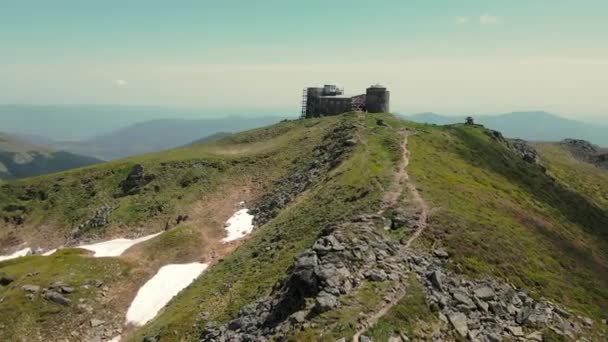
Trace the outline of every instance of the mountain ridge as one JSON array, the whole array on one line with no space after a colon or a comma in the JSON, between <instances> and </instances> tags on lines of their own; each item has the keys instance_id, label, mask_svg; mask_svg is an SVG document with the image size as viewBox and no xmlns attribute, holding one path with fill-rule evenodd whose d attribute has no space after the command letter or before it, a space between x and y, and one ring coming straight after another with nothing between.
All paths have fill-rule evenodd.
<instances>
[{"instance_id":1,"label":"mountain ridge","mask_svg":"<svg viewBox=\"0 0 608 342\"><path fill-rule=\"evenodd\" d=\"M595 123L589 123L561 117L555 114L543 111L522 111L496 115L481 115L473 116L476 122L500 131L506 136L537 141L557 141L569 138L573 138L587 140L599 145L608 146L608 138L603 132L608 128L608 124L604 125L599 125ZM428 112L410 115L400 115L403 117L412 121L436 124L450 124L464 122L464 117L448 116Z\"/></svg>"},{"instance_id":2,"label":"mountain ridge","mask_svg":"<svg viewBox=\"0 0 608 342\"><path fill-rule=\"evenodd\" d=\"M163 233L113 258L94 258L70 247L45 257L38 255L0 262L0 271L13 278L13 284L0 288L2 317L21 317L1 333L3 337L44 335L54 340L63 337L60 330L87 339L104 335L104 329L129 341L156 340L210 341L233 337L256 339L273 338L302 341L331 341L365 336L379 341L397 338L422 339L434 335L445 340L459 340L471 334L480 338L578 338L599 339L607 330L601 321L608 306L607 275L608 171L578 160L560 143L534 143L527 147L509 143L496 132L474 125L435 126L404 121L387 114L352 113L319 119L286 121L201 144L121 160L67 172L5 183L0 196L0 247L11 253L25 242L35 250L120 237L135 237L157 232ZM124 326L124 313L137 290L164 264L206 262L210 267L174 298L146 326ZM241 239L224 245L224 223L237 211L249 209L256 229ZM76 305L59 306L42 297L60 279L76 291L62 295L90 306L91 311L77 309ZM40 292L28 300L24 285L40 286ZM102 287L83 287L96 279L104 280ZM540 163L525 155L534 149ZM74 270L71 275L59 272L59 266ZM95 319L95 328L79 323ZM27 276L32 269L40 270L39 275Z\"/></svg>"}]
</instances>

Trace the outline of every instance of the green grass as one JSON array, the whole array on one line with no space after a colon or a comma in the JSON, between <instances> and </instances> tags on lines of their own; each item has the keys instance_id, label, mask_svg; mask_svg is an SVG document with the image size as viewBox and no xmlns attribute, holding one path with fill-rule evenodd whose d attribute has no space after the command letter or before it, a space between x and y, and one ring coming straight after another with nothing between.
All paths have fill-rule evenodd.
<instances>
[{"instance_id":1,"label":"green grass","mask_svg":"<svg viewBox=\"0 0 608 342\"><path fill-rule=\"evenodd\" d=\"M193 328L199 313L205 311L210 312L210 320L224 322L235 315L241 307L270 292L273 286L284 277L296 254L311 246L325 225L342 221L359 214L377 211L384 187L390 180L396 157L388 136L395 133L387 130L361 130L361 143L356 148L351 157L329 174L326 179L267 224L254 231L252 238L218 264L209 270L192 285L175 298L162 314L133 337L134 342L144 336L159 334L169 339L175 331L183 340L195 340L200 332ZM355 116L340 117L347 122L354 122ZM374 120L369 119L364 123L370 127L375 126ZM199 322L199 326L204 326L204 322Z\"/></svg>"},{"instance_id":2,"label":"green grass","mask_svg":"<svg viewBox=\"0 0 608 342\"><path fill-rule=\"evenodd\" d=\"M94 299L99 290L92 286L87 289L82 286L96 280L101 281L108 286L113 286L120 282L131 274L131 266L126 262L113 258L89 258L81 256L82 250L66 249L57 252L50 257L32 256L11 260L0 263L0 272L5 274L14 279L13 283L4 287L0 287L0 322L3 327L0 331L0 339L8 341L27 340L36 340L40 335L52 340L58 340L67 335L66 329L74 329L82 320L86 320L87 314L81 312L76 308L80 300L84 300L94 308L97 314L102 317L103 305ZM75 289L74 293L66 295L72 302L70 306L64 306L52 303L42 298L43 289L58 281L62 281ZM25 291L20 288L24 285L37 285L42 288L33 300L27 299Z\"/></svg>"},{"instance_id":3,"label":"green grass","mask_svg":"<svg viewBox=\"0 0 608 342\"><path fill-rule=\"evenodd\" d=\"M411 338L422 338L429 336L418 329L426 323L428 324L437 320L437 316L431 312L426 303L426 298L421 285L413 274L408 281L407 291L404 297L394 306L390 309L388 313L366 332L366 336L370 337L375 341L387 341L392 335L398 335L402 333Z\"/></svg>"},{"instance_id":4,"label":"green grass","mask_svg":"<svg viewBox=\"0 0 608 342\"><path fill-rule=\"evenodd\" d=\"M457 261L457 270L474 276L493 275L501 277L527 289L537 296L545 296L598 319L608 308L608 213L589 199L590 197L574 191L560 180L554 181L542 172L539 167L526 163L492 139L479 128L458 125L445 127L426 127L410 139L409 147L411 152L410 174L426 200L436 210L431 217L430 227L423 236L422 245L444 245ZM564 179L586 170L574 167ZM604 192L607 187L598 185Z\"/></svg>"}]
</instances>

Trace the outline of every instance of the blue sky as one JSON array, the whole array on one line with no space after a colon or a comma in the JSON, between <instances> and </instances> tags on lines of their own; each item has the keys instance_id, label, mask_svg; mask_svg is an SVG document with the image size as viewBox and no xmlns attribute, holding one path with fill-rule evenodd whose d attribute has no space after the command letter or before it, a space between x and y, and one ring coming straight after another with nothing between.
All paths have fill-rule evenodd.
<instances>
[{"instance_id":1,"label":"blue sky","mask_svg":"<svg viewBox=\"0 0 608 342\"><path fill-rule=\"evenodd\" d=\"M608 89L608 2L598 0L470 1L368 1L352 0L318 1L248 1L226 0L172 1L0 0L0 103L78 103L254 107L297 107L301 89L308 84L336 82L355 93L375 82L386 83L393 91L393 108L400 111L479 112L488 113L513 110L544 109L572 116L599 117L608 113L608 104L603 98Z\"/></svg>"}]
</instances>

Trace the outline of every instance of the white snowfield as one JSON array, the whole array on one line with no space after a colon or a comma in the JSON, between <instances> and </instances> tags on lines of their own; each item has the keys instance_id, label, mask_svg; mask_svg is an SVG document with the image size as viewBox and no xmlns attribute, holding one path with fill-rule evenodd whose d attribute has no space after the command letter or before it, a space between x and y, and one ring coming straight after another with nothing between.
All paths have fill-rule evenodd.
<instances>
[{"instance_id":1,"label":"white snowfield","mask_svg":"<svg viewBox=\"0 0 608 342\"><path fill-rule=\"evenodd\" d=\"M134 245L151 239L161 234L162 233L157 233L150 235L146 236L135 239L129 239L121 238L93 244L87 245L78 246L77 248L85 249L94 252L94 257L114 257L122 255L129 248Z\"/></svg>"},{"instance_id":2,"label":"white snowfield","mask_svg":"<svg viewBox=\"0 0 608 342\"><path fill-rule=\"evenodd\" d=\"M248 209L244 208L239 210L231 217L227 221L225 225L225 229L227 232L227 236L221 240L225 243L236 240L241 238L251 233L254 227L253 224L253 220L254 216L249 214Z\"/></svg>"},{"instance_id":3,"label":"white snowfield","mask_svg":"<svg viewBox=\"0 0 608 342\"><path fill-rule=\"evenodd\" d=\"M9 255L1 256L0 257L0 261L3 261L13 259L20 257L26 256L30 254L31 254L32 249L28 247L23 249L22 249L15 252Z\"/></svg>"},{"instance_id":4,"label":"white snowfield","mask_svg":"<svg viewBox=\"0 0 608 342\"><path fill-rule=\"evenodd\" d=\"M58 249L52 249L42 254L42 256L49 256L55 253Z\"/></svg>"},{"instance_id":5,"label":"white snowfield","mask_svg":"<svg viewBox=\"0 0 608 342\"><path fill-rule=\"evenodd\" d=\"M192 283L195 279L207 269L208 264L204 263L190 263L188 264L174 264L161 267L157 273L139 289L135 298L128 309L126 317L127 322L137 326L141 326L152 320L167 303L182 290Z\"/></svg>"}]
</instances>

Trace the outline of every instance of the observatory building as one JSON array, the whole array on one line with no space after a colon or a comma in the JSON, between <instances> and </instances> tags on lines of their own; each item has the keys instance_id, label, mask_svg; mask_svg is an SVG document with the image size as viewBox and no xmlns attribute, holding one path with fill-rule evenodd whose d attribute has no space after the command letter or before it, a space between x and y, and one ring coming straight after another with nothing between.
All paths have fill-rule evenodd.
<instances>
[{"instance_id":1,"label":"observatory building","mask_svg":"<svg viewBox=\"0 0 608 342\"><path fill-rule=\"evenodd\" d=\"M375 85L368 87L365 94L353 95L345 95L343 90L335 85L326 85L323 87L311 87L304 89L303 93L302 108L302 118L310 118L335 115L347 112L356 111L365 111L371 113L385 113L389 112L390 93L385 86Z\"/></svg>"}]
</instances>

